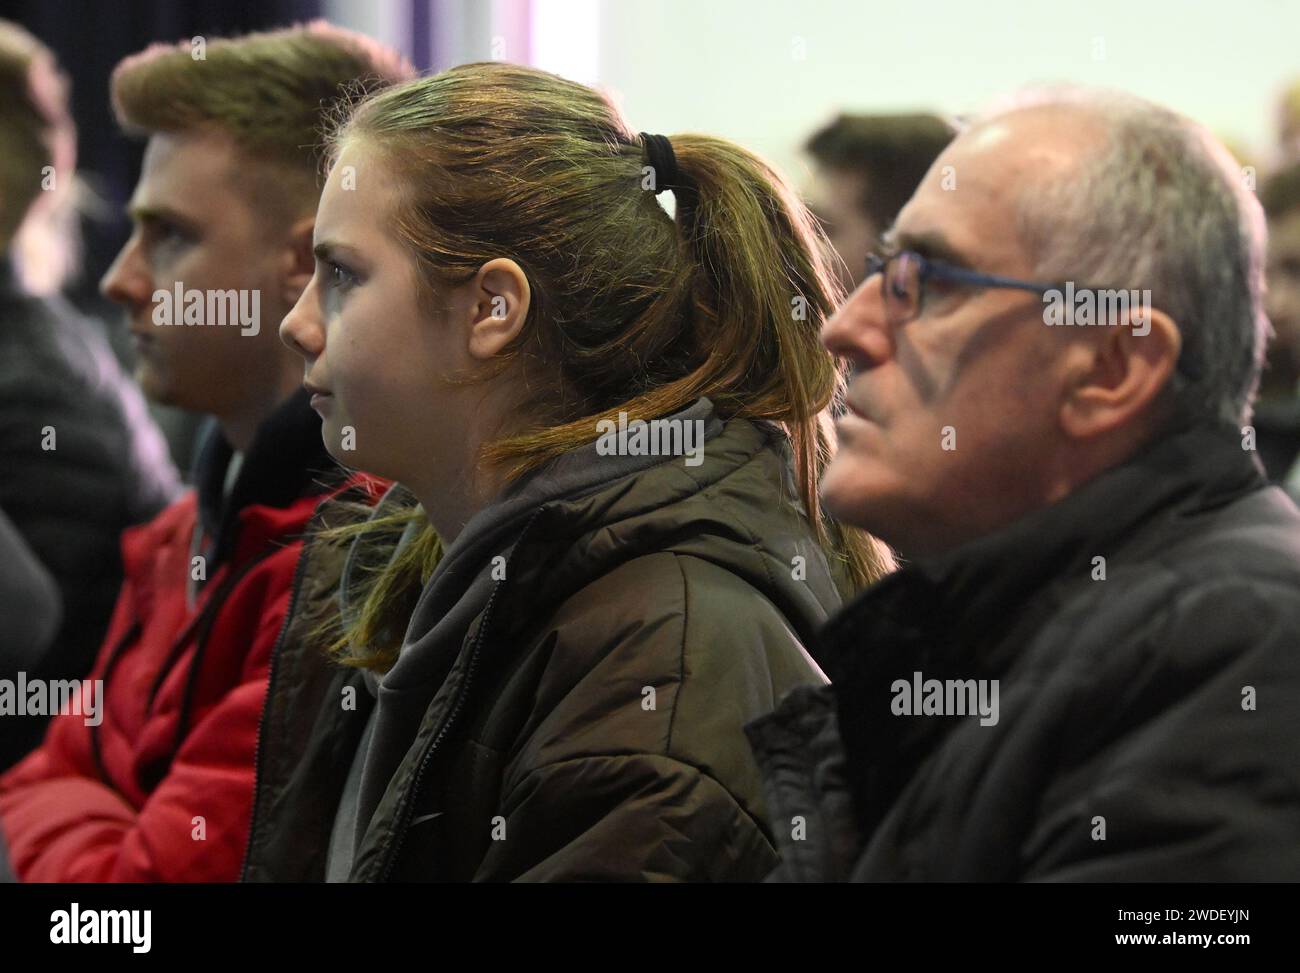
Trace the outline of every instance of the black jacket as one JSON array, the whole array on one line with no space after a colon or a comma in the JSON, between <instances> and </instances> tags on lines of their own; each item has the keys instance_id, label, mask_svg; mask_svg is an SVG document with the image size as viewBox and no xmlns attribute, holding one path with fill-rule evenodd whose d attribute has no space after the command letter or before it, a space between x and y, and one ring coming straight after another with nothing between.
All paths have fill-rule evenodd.
<instances>
[{"instance_id":1,"label":"black jacket","mask_svg":"<svg viewBox=\"0 0 1300 973\"><path fill-rule=\"evenodd\" d=\"M1256 433L1257 447L1259 458L1270 481L1286 488L1286 481L1300 454L1300 397L1283 399L1260 400L1256 405L1252 423ZM1297 496L1292 492L1293 500Z\"/></svg>"},{"instance_id":2,"label":"black jacket","mask_svg":"<svg viewBox=\"0 0 1300 973\"><path fill-rule=\"evenodd\" d=\"M62 609L58 589L52 577L32 552L5 513L0 509L0 656L21 668L34 664L39 660L59 626Z\"/></svg>"},{"instance_id":3,"label":"black jacket","mask_svg":"<svg viewBox=\"0 0 1300 973\"><path fill-rule=\"evenodd\" d=\"M86 676L105 630L122 579L118 537L123 529L151 518L180 490L164 441L150 419L138 388L122 372L99 330L62 300L33 298L19 291L9 265L0 258L0 506L57 583L63 604L63 622L52 644L35 667L19 662L28 652L0 658L0 678L13 678L21 667L29 678L66 679ZM0 737L0 770L10 764L38 742L46 721L31 717L15 721Z\"/></svg>"},{"instance_id":4,"label":"black jacket","mask_svg":"<svg viewBox=\"0 0 1300 973\"><path fill-rule=\"evenodd\" d=\"M441 660L418 704L412 736L389 751L371 747L366 758L394 764L386 790L360 836L349 880L543 880L758 881L778 863L759 792L759 775L741 728L796 685L825 680L802 647L841 601L800 503L784 438L765 424L734 418L706 447L698 468L667 460L583 494L545 501L502 549L509 552L484 607ZM320 881L326 874L324 855L346 777L373 703L357 672L333 669L305 636L334 605L340 552L311 540L300 563L294 608L275 658L262 728L254 811L244 875L250 881ZM491 569L485 557L465 577Z\"/></svg>"},{"instance_id":5,"label":"black jacket","mask_svg":"<svg viewBox=\"0 0 1300 973\"><path fill-rule=\"evenodd\" d=\"M1300 879L1300 513L1278 487L1267 487L1235 430L1191 429L1168 437L1059 502L941 558L915 563L868 590L829 624L820 641L832 687L794 690L776 711L746 727L765 775L765 800L782 846L783 863L771 880L920 880L1211 881ZM979 716L899 715L917 671L930 680L998 680L998 720L986 726Z\"/></svg>"}]
</instances>

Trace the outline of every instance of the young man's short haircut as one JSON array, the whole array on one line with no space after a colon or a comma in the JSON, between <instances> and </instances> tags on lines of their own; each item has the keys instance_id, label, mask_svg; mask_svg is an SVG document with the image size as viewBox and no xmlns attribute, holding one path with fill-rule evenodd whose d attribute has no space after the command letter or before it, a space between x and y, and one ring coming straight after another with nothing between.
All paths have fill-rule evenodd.
<instances>
[{"instance_id":1,"label":"young man's short haircut","mask_svg":"<svg viewBox=\"0 0 1300 973\"><path fill-rule=\"evenodd\" d=\"M289 203L296 211L314 210L319 196L319 146L329 106L344 96L365 92L413 77L414 71L398 54L369 38L319 20L303 25L200 43L196 39L172 45L158 44L122 61L112 73L111 100L118 121L126 131L140 135L218 131L227 134L238 148L267 167L244 183L259 204Z\"/></svg>"}]
</instances>

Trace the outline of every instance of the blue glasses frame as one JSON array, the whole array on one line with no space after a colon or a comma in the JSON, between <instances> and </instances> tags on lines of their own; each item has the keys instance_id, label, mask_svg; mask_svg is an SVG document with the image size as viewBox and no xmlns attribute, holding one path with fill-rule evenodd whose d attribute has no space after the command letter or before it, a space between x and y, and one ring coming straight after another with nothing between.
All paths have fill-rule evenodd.
<instances>
[{"instance_id":1,"label":"blue glasses frame","mask_svg":"<svg viewBox=\"0 0 1300 973\"><path fill-rule=\"evenodd\" d=\"M917 292L915 298L915 310L890 322L895 326L905 324L921 313L924 306L925 287L928 280L933 279L974 287L1015 289L1037 294L1041 296L1053 290L1065 291L1066 282L1046 283L978 272L932 260L912 250L901 250L885 254L870 252L866 259L867 280L879 273L883 275L882 287L887 315L891 305L891 284L888 272L890 265L902 259L914 261L917 267ZM1185 356L1180 356L1175 375L1176 381L1184 378L1197 379L1196 371L1187 364ZM912 299L908 293L895 290L892 296L893 300ZM1076 285L1076 290L1086 289Z\"/></svg>"},{"instance_id":2,"label":"blue glasses frame","mask_svg":"<svg viewBox=\"0 0 1300 973\"><path fill-rule=\"evenodd\" d=\"M896 281L890 282L888 268L897 261L908 260L917 265L917 288L915 312L903 319L891 323L902 324L921 312L924 302L926 282L933 279L975 287L1017 289L1037 294L1041 296L1052 290L1063 290L1065 286L1063 282L1051 283L1035 282L1009 277L987 274L958 267L939 261L931 260L914 251L902 250L890 254L870 253L866 259L866 270L868 279L878 273L883 275L887 301L890 296L889 290L893 290L892 298L908 298L909 294L895 290Z\"/></svg>"}]
</instances>

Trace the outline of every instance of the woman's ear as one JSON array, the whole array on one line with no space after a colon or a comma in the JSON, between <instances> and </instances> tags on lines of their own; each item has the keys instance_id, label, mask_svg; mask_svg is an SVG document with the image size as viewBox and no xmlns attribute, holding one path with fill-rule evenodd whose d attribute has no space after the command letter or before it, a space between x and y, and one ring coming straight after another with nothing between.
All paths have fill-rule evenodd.
<instances>
[{"instance_id":1,"label":"woman's ear","mask_svg":"<svg viewBox=\"0 0 1300 973\"><path fill-rule=\"evenodd\" d=\"M468 351L473 358L485 361L496 356L516 338L522 329L530 306L531 293L527 277L516 262L507 258L496 258L484 264L478 272L471 286L471 317Z\"/></svg>"}]
</instances>

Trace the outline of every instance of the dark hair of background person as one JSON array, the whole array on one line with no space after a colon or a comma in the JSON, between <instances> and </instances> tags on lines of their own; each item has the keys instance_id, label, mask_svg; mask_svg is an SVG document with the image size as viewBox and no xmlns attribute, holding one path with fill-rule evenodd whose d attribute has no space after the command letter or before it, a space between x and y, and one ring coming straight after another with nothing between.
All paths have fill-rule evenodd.
<instances>
[{"instance_id":1,"label":"dark hair of background person","mask_svg":"<svg viewBox=\"0 0 1300 973\"><path fill-rule=\"evenodd\" d=\"M1300 380L1300 240L1297 236L1296 220L1300 213L1300 163L1292 163L1270 174L1258 189L1258 196L1269 222L1268 291L1268 313L1273 330L1252 422L1256 431L1258 456L1270 478L1275 482L1286 484L1300 454L1300 399L1297 395L1297 384Z\"/></svg>"},{"instance_id":2,"label":"dark hair of background person","mask_svg":"<svg viewBox=\"0 0 1300 973\"><path fill-rule=\"evenodd\" d=\"M953 127L935 114L917 113L913 114L871 115L840 114L830 123L813 134L804 149L823 168L859 173L865 177L865 191L861 204L866 214L881 229L888 227L913 193L934 161L956 134Z\"/></svg>"},{"instance_id":3,"label":"dark hair of background person","mask_svg":"<svg viewBox=\"0 0 1300 973\"><path fill-rule=\"evenodd\" d=\"M1300 208L1300 163L1295 163L1280 170L1269 177L1260 190L1259 197L1269 219L1274 220Z\"/></svg>"}]
</instances>

